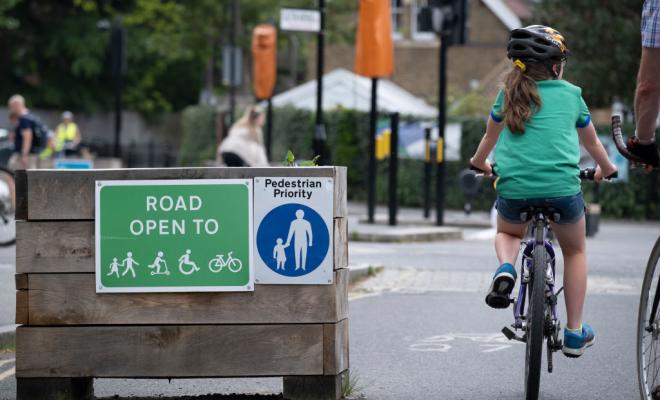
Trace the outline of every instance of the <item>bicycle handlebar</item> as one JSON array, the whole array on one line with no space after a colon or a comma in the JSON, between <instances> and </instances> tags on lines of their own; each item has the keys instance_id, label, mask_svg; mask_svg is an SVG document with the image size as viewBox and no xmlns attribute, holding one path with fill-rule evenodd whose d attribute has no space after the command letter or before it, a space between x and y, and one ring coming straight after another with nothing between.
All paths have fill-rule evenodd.
<instances>
[{"instance_id":1,"label":"bicycle handlebar","mask_svg":"<svg viewBox=\"0 0 660 400\"><path fill-rule=\"evenodd\" d=\"M624 140L622 134L621 123L621 119L619 115L612 115L612 137L616 147L620 154L629 160L636 163L643 163L643 161L637 156L629 152L627 148Z\"/></svg>"},{"instance_id":2,"label":"bicycle handlebar","mask_svg":"<svg viewBox=\"0 0 660 400\"><path fill-rule=\"evenodd\" d=\"M588 180L593 181L595 177L596 168L587 168L580 171L579 176L581 180ZM476 172L481 175L485 175L485 171L477 167L470 163L469 169ZM605 180L610 180L614 179L618 177L618 171L616 171L609 176L602 178ZM491 164L492 170L492 177L498 177L494 170L496 163Z\"/></svg>"},{"instance_id":3,"label":"bicycle handlebar","mask_svg":"<svg viewBox=\"0 0 660 400\"><path fill-rule=\"evenodd\" d=\"M581 180L589 180L593 181L595 176L596 168L586 168L588 169L581 170L579 176ZM602 178L608 181L614 179L618 177L618 171L615 171L615 172L606 177Z\"/></svg>"},{"instance_id":4,"label":"bicycle handlebar","mask_svg":"<svg viewBox=\"0 0 660 400\"><path fill-rule=\"evenodd\" d=\"M470 162L469 169L476 172L481 175L484 175L485 177L485 171L475 166L471 163ZM496 163L492 163L491 166L492 176L497 177L498 175L496 174L494 169L496 165Z\"/></svg>"}]
</instances>

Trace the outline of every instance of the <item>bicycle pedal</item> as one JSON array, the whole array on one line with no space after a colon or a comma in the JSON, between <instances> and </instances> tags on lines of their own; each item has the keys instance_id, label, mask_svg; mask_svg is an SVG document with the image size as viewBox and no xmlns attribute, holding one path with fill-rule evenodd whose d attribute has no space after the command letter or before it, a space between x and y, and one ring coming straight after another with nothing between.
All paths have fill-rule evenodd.
<instances>
[{"instance_id":1,"label":"bicycle pedal","mask_svg":"<svg viewBox=\"0 0 660 400\"><path fill-rule=\"evenodd\" d=\"M509 328L508 327L504 327L501 331L505 336L509 340L514 340L522 342L526 341L521 337L517 335Z\"/></svg>"}]
</instances>

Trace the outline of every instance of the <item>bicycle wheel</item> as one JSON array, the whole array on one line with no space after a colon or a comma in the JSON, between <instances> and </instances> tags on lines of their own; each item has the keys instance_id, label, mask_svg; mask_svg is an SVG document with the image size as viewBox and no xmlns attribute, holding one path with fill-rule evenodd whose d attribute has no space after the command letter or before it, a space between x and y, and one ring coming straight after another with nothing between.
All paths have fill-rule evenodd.
<instances>
[{"instance_id":1,"label":"bicycle wheel","mask_svg":"<svg viewBox=\"0 0 660 400\"><path fill-rule=\"evenodd\" d=\"M220 272L222 270L223 266L221 262L218 258L213 258L215 259L210 260L208 264L208 267L211 272L216 273Z\"/></svg>"},{"instance_id":2,"label":"bicycle wheel","mask_svg":"<svg viewBox=\"0 0 660 400\"><path fill-rule=\"evenodd\" d=\"M242 264L241 260L234 258L232 258L228 263L228 267L231 272L235 273L239 272L242 268Z\"/></svg>"},{"instance_id":3,"label":"bicycle wheel","mask_svg":"<svg viewBox=\"0 0 660 400\"><path fill-rule=\"evenodd\" d=\"M542 358L544 323L544 308L546 253L544 245L536 245L533 254L534 261L532 275L532 285L526 319L527 323L526 357L525 370L525 400L537 400L539 394L540 378Z\"/></svg>"},{"instance_id":4,"label":"bicycle wheel","mask_svg":"<svg viewBox=\"0 0 660 400\"><path fill-rule=\"evenodd\" d=\"M659 302L655 298L659 295L660 271L657 267L660 256L660 237L658 237L649 258L642 286L638 316L637 331L637 350L638 378L641 399L652 400L660 399L660 320L657 310L652 317L654 301Z\"/></svg>"},{"instance_id":5,"label":"bicycle wheel","mask_svg":"<svg viewBox=\"0 0 660 400\"><path fill-rule=\"evenodd\" d=\"M15 186L14 177L12 172L3 168L0 168L0 247L9 246L14 244L16 239L15 212Z\"/></svg>"}]
</instances>

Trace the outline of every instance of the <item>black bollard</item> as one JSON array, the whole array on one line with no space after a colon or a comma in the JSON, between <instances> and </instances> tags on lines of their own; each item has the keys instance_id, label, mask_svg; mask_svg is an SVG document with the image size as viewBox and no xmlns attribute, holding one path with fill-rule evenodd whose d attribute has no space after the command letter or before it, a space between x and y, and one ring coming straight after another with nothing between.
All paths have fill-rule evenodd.
<instances>
[{"instance_id":1,"label":"black bollard","mask_svg":"<svg viewBox=\"0 0 660 400\"><path fill-rule=\"evenodd\" d=\"M432 159L431 150L431 127L425 127L425 148L424 163L423 186L423 202L424 218L427 219L430 217L430 207L431 201L430 197L431 181L431 157Z\"/></svg>"},{"instance_id":2,"label":"black bollard","mask_svg":"<svg viewBox=\"0 0 660 400\"><path fill-rule=\"evenodd\" d=\"M395 113L390 114L390 129L391 133L390 138L390 150L388 179L388 197L389 219L389 225L393 226L397 225L397 213L398 209L397 194L398 159L398 139L399 117L399 113L395 112Z\"/></svg>"}]
</instances>

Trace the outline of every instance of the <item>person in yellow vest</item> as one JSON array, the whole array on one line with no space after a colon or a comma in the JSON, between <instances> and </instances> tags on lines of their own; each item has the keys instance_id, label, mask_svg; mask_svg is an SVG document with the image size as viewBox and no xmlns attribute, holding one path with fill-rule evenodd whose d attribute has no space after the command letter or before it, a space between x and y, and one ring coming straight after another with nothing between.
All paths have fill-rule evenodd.
<instances>
[{"instance_id":1,"label":"person in yellow vest","mask_svg":"<svg viewBox=\"0 0 660 400\"><path fill-rule=\"evenodd\" d=\"M57 127L55 135L55 152L59 154L63 152L65 156L78 155L81 141L81 134L77 125L73 120L73 113L69 111L65 111L62 115L62 122Z\"/></svg>"}]
</instances>

